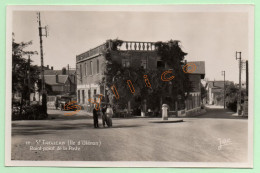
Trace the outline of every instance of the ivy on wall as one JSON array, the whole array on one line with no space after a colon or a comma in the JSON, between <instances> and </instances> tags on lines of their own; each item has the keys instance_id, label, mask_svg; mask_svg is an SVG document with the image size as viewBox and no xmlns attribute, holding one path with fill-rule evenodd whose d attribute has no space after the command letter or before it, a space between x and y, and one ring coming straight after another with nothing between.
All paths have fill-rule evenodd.
<instances>
[{"instance_id":1,"label":"ivy on wall","mask_svg":"<svg viewBox=\"0 0 260 173\"><path fill-rule=\"evenodd\" d=\"M147 100L147 104L148 108L160 109L160 103L161 99L163 102L168 100L169 104L174 102L178 100L178 95L180 95L183 101L187 97L186 93L190 91L190 86L187 74L183 72L182 67L184 64L184 58L187 53L183 52L178 44L181 42L171 40L167 42L157 42L154 44L156 49L155 50L162 61L167 64L167 68L172 70L172 73L169 75L173 75L176 77L174 79L168 82L162 81L161 78L162 73L165 71L165 68L159 69L144 69L140 66L136 67L132 66L128 67L123 67L120 62L113 61L112 56L117 53L120 56L119 46L120 47L124 41L115 39L117 40L108 40L106 44L107 44L107 49L103 53L105 57L106 61L105 70L105 76L107 77L102 80L101 85L105 85L108 89L108 93L109 101L112 104L117 105L121 108L127 108L127 102L133 100ZM114 94L110 87L115 86L117 90L119 95L119 100L113 97ZM132 82L135 92L131 92L127 83L128 79ZM151 87L147 87L144 78L145 74L149 80Z\"/></svg>"}]
</instances>

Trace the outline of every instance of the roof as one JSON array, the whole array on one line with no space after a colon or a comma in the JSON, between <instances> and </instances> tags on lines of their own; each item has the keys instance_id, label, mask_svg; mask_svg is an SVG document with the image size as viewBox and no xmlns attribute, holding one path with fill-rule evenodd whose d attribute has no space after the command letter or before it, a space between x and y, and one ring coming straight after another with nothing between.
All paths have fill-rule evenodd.
<instances>
[{"instance_id":1,"label":"roof","mask_svg":"<svg viewBox=\"0 0 260 173\"><path fill-rule=\"evenodd\" d=\"M54 75L58 74L59 75L63 75L62 72L62 70L44 70L44 74L47 75ZM69 70L69 74L70 74L74 75L76 71L77 70ZM67 74L68 72L68 70L66 68L66 75L69 75Z\"/></svg>"},{"instance_id":2,"label":"roof","mask_svg":"<svg viewBox=\"0 0 260 173\"><path fill-rule=\"evenodd\" d=\"M50 85L62 85L67 81L68 77L68 75L58 75L58 84L56 81L56 75L45 75L45 76L44 78L46 83Z\"/></svg>"},{"instance_id":3,"label":"roof","mask_svg":"<svg viewBox=\"0 0 260 173\"><path fill-rule=\"evenodd\" d=\"M186 63L191 65L194 64L195 66L195 71L191 73L194 74L204 74L205 76L205 61L190 61Z\"/></svg>"},{"instance_id":4,"label":"roof","mask_svg":"<svg viewBox=\"0 0 260 173\"><path fill-rule=\"evenodd\" d=\"M224 87L224 81L209 81L207 82L208 88L220 89L223 89ZM226 85L230 85L234 82L230 81L225 81L225 85L228 86Z\"/></svg>"},{"instance_id":5,"label":"roof","mask_svg":"<svg viewBox=\"0 0 260 173\"><path fill-rule=\"evenodd\" d=\"M191 64L186 67L189 68L189 67L193 69L193 68L196 70L194 71L191 73L189 73L189 75L193 75L194 74L198 75L198 73L201 77L201 79L204 79L205 75L205 61L191 61L187 62L187 64ZM194 67L195 64L195 69Z\"/></svg>"}]
</instances>

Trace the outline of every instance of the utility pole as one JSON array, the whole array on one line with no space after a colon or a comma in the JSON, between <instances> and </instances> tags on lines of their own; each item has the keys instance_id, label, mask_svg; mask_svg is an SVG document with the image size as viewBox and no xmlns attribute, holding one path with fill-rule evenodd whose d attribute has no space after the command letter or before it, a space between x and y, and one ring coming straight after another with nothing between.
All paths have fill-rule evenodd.
<instances>
[{"instance_id":1,"label":"utility pole","mask_svg":"<svg viewBox=\"0 0 260 173\"><path fill-rule=\"evenodd\" d=\"M225 77L225 71L222 71L222 75L224 76L224 109L226 109L226 103L225 99L226 95L226 90Z\"/></svg>"},{"instance_id":2,"label":"utility pole","mask_svg":"<svg viewBox=\"0 0 260 173\"><path fill-rule=\"evenodd\" d=\"M248 75L249 71L248 70L248 60L246 60L246 98L244 102L244 112L243 116L248 116L248 94L249 96L248 89Z\"/></svg>"},{"instance_id":3,"label":"utility pole","mask_svg":"<svg viewBox=\"0 0 260 173\"><path fill-rule=\"evenodd\" d=\"M42 89L42 106L45 114L46 113L47 115L47 99L45 87L44 70L44 66L43 53L42 36L46 36L47 38L47 27L42 27L41 24L40 12L38 12L37 15L38 15L38 19L39 27L38 26L39 31L40 43L40 47L41 63L41 73ZM42 30L43 28L45 31L45 35L43 35Z\"/></svg>"},{"instance_id":4,"label":"utility pole","mask_svg":"<svg viewBox=\"0 0 260 173\"><path fill-rule=\"evenodd\" d=\"M237 111L238 115L241 115L242 110L241 109L241 64L242 66L241 59L241 52L236 52L236 60L240 61L239 62L239 91L238 96L237 107Z\"/></svg>"},{"instance_id":5,"label":"utility pole","mask_svg":"<svg viewBox=\"0 0 260 173\"><path fill-rule=\"evenodd\" d=\"M246 94L248 97L248 60L246 60Z\"/></svg>"}]
</instances>

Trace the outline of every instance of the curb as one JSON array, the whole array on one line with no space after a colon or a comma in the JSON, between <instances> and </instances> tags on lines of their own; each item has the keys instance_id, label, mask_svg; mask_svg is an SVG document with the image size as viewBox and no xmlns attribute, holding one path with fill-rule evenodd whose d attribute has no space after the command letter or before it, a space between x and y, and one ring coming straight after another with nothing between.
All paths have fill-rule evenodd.
<instances>
[{"instance_id":1,"label":"curb","mask_svg":"<svg viewBox=\"0 0 260 173\"><path fill-rule=\"evenodd\" d=\"M151 123L175 123L184 122L183 119L179 119L175 120L158 120L156 121L157 120L152 121L148 121Z\"/></svg>"}]
</instances>

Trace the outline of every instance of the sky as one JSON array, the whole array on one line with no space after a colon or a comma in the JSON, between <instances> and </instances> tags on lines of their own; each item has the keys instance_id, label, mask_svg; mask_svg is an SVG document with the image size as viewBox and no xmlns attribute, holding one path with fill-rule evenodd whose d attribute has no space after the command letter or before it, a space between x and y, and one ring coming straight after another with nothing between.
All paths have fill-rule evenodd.
<instances>
[{"instance_id":1,"label":"sky","mask_svg":"<svg viewBox=\"0 0 260 173\"><path fill-rule=\"evenodd\" d=\"M235 56L236 51L242 52L242 59L248 60L248 17L247 13L237 12L227 13L229 12L114 12L108 11L104 12L78 11L43 11L41 14L42 27L48 25L48 37L43 37L44 65L53 66L56 70L69 65L74 68L76 64L76 55L80 54L103 43L108 39L117 39L128 41L145 41L150 42L176 40L181 41L183 51L189 54L185 58L189 61L205 61L206 78L209 80L223 80L223 76L221 75L221 71L226 70L226 79L238 83L238 62ZM13 31L16 42L22 42L33 41L33 45L29 46L27 50L38 51L39 54L31 57L35 64L40 65L40 49L37 16L35 11L15 11L13 14ZM243 70L242 77L244 79L245 73Z\"/></svg>"}]
</instances>

